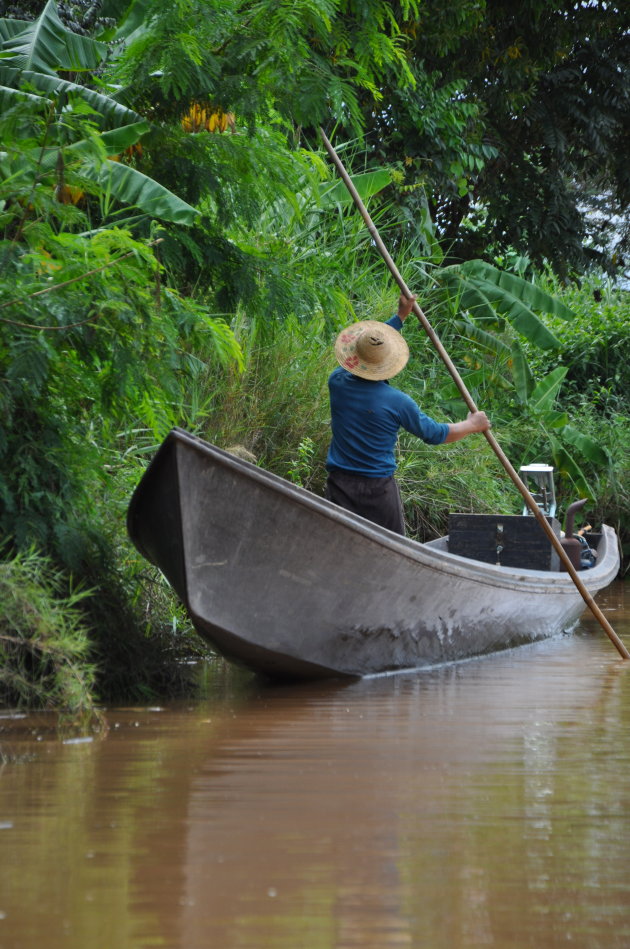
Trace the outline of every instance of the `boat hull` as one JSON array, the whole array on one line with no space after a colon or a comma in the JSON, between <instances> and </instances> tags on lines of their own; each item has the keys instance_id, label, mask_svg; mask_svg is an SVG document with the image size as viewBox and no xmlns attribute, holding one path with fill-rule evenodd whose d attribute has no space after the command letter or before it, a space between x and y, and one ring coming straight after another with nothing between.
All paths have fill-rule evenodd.
<instances>
[{"instance_id":1,"label":"boat hull","mask_svg":"<svg viewBox=\"0 0 630 949\"><path fill-rule=\"evenodd\" d=\"M425 546L381 528L177 428L166 438L135 492L128 511L128 534L142 554L161 569L183 602L197 631L220 653L259 672L276 677L361 676L411 669L459 660L543 639L572 627L586 606L567 573L507 568L470 560L449 552L446 537ZM604 525L596 567L580 574L590 596L608 585L618 573L619 561L615 531Z\"/></svg>"}]
</instances>

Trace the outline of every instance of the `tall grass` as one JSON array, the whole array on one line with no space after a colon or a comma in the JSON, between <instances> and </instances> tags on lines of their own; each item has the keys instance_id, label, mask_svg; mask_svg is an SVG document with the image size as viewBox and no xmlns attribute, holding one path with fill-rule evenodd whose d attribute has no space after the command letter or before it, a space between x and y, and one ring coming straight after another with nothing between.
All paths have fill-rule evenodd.
<instances>
[{"instance_id":1,"label":"tall grass","mask_svg":"<svg viewBox=\"0 0 630 949\"><path fill-rule=\"evenodd\" d=\"M240 373L234 370L219 374L209 371L207 381L211 394L208 415L196 422L201 435L224 449L238 445L252 453L260 465L286 478L305 438L312 443L312 470L307 477L309 487L320 488L323 477L323 463L329 435L327 396L327 377L334 364L329 343L330 332L321 318L315 318L305 325L292 318L270 339L260 340L255 327L245 320L240 321L235 333L244 353L244 370Z\"/></svg>"},{"instance_id":2,"label":"tall grass","mask_svg":"<svg viewBox=\"0 0 630 949\"><path fill-rule=\"evenodd\" d=\"M79 605L90 594L86 590L63 595L63 576L43 557L34 551L20 553L0 563L0 703L7 705L46 708L76 719L89 720L96 714L93 692L96 674L88 632Z\"/></svg>"},{"instance_id":3,"label":"tall grass","mask_svg":"<svg viewBox=\"0 0 630 949\"><path fill-rule=\"evenodd\" d=\"M440 446L424 445L405 433L400 439L399 462L397 477L403 499L408 534L423 543L448 532L448 517L451 512L516 514L521 512L520 496L505 473L482 435L475 435L461 442Z\"/></svg>"}]
</instances>

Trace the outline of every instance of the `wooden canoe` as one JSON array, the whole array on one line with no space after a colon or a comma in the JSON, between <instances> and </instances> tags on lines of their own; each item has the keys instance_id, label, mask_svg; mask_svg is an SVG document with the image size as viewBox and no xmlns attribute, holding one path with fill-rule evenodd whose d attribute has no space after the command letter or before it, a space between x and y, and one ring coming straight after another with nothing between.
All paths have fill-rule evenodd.
<instances>
[{"instance_id":1,"label":"wooden canoe","mask_svg":"<svg viewBox=\"0 0 630 949\"><path fill-rule=\"evenodd\" d=\"M413 669L469 658L543 639L572 628L586 607L570 576L564 572L506 567L470 559L448 551L448 536L423 545L390 532L264 470L179 429L173 429L162 444L133 494L128 511L128 533L140 553L161 570L184 604L197 631L220 655L265 675L284 678L357 677ZM619 557L615 531L603 525L594 567L579 574L591 596L608 585L618 573Z\"/></svg>"}]
</instances>

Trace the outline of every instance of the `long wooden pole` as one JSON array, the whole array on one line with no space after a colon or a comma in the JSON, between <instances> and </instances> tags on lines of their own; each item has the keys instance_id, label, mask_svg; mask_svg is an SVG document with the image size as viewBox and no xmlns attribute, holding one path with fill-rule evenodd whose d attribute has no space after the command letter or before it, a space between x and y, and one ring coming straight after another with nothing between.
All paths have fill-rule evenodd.
<instances>
[{"instance_id":1,"label":"long wooden pole","mask_svg":"<svg viewBox=\"0 0 630 949\"><path fill-rule=\"evenodd\" d=\"M624 659L630 659L630 654L582 582L570 559L559 540L528 489L490 431L485 431L484 435L530 510L539 522L559 556L584 601ZM351 179L324 131L320 128L321 137L328 153L363 218L367 228L391 273L403 294L409 298L413 295L403 279L397 267L386 248ZM421 308L414 301L413 310L446 366L469 410L474 413L478 410L461 376Z\"/></svg>"}]
</instances>

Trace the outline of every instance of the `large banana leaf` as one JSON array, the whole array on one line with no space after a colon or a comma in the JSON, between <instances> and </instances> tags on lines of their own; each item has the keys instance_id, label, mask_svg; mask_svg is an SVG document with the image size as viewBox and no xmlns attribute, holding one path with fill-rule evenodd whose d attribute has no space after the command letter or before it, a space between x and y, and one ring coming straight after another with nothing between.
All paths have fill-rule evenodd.
<instances>
[{"instance_id":1,"label":"large banana leaf","mask_svg":"<svg viewBox=\"0 0 630 949\"><path fill-rule=\"evenodd\" d=\"M125 205L139 208L146 213L162 220L185 225L191 225L198 219L199 212L156 181L146 176L133 167L112 161L98 162L86 161L80 168L80 174L99 184L105 195L110 196Z\"/></svg>"},{"instance_id":2,"label":"large banana leaf","mask_svg":"<svg viewBox=\"0 0 630 949\"><path fill-rule=\"evenodd\" d=\"M383 169L376 170L352 176L352 181L362 200L365 201L375 194L381 191L391 183L391 177L388 171ZM346 205L352 203L352 197L342 181L338 181L332 184L328 183L324 184L320 187L320 198L323 207L332 207L336 205Z\"/></svg>"},{"instance_id":3,"label":"large banana leaf","mask_svg":"<svg viewBox=\"0 0 630 949\"><path fill-rule=\"evenodd\" d=\"M611 462L607 450L592 438L580 432L568 424L562 432L564 438L571 444L578 449L581 455L589 461L602 465L607 465Z\"/></svg>"},{"instance_id":4,"label":"large banana leaf","mask_svg":"<svg viewBox=\"0 0 630 949\"><path fill-rule=\"evenodd\" d=\"M566 412L562 411L551 410L546 412L542 420L544 423L544 427L549 430L556 430L563 432L569 421L569 417Z\"/></svg>"},{"instance_id":5,"label":"large banana leaf","mask_svg":"<svg viewBox=\"0 0 630 949\"><path fill-rule=\"evenodd\" d=\"M79 161L93 160L99 156L117 156L130 146L136 144L140 139L150 128L150 124L144 120L101 133L96 137L101 149L94 140L84 139L65 146L62 148L65 167L71 163ZM51 170L57 166L59 154L59 146L53 146L42 149L39 158L39 164L42 170Z\"/></svg>"},{"instance_id":6,"label":"large banana leaf","mask_svg":"<svg viewBox=\"0 0 630 949\"><path fill-rule=\"evenodd\" d=\"M575 459L558 440L551 436L549 440L552 452L552 459L554 466L560 477L565 478L572 482L579 497L586 497L592 499L596 496L595 492L582 469Z\"/></svg>"},{"instance_id":7,"label":"large banana leaf","mask_svg":"<svg viewBox=\"0 0 630 949\"><path fill-rule=\"evenodd\" d=\"M486 366L468 371L462 371L460 375L467 389L472 393L482 388L487 389L492 388L496 388L504 390L511 388L510 381L497 370L489 370ZM440 395L440 399L454 399L458 397L459 391L454 381L445 385L441 388Z\"/></svg>"},{"instance_id":8,"label":"large banana leaf","mask_svg":"<svg viewBox=\"0 0 630 949\"><path fill-rule=\"evenodd\" d=\"M572 311L557 299L547 294L528 281L513 274L502 271L483 261L473 260L446 269L438 277L453 291L454 277L460 281L459 306L469 311L473 319L484 319L492 321L503 318L507 319L519 333L536 345L545 349L558 348L560 342L538 317L537 313L545 313L568 320L573 318Z\"/></svg>"},{"instance_id":9,"label":"large banana leaf","mask_svg":"<svg viewBox=\"0 0 630 949\"><path fill-rule=\"evenodd\" d=\"M29 26L31 21L27 21L15 19L0 19L0 49L4 43L25 30Z\"/></svg>"},{"instance_id":10,"label":"large banana leaf","mask_svg":"<svg viewBox=\"0 0 630 949\"><path fill-rule=\"evenodd\" d=\"M512 340L510 360L513 379L517 396L520 402L526 403L533 386L533 380L530 368L520 343L519 339Z\"/></svg>"},{"instance_id":11,"label":"large banana leaf","mask_svg":"<svg viewBox=\"0 0 630 949\"><path fill-rule=\"evenodd\" d=\"M102 38L110 42L118 43L123 42L128 43L136 39L145 32L148 22L152 16L159 16L159 12L156 8L155 0L114 0L104 0L101 10L101 16L116 21L114 27L106 30L100 34Z\"/></svg>"},{"instance_id":12,"label":"large banana leaf","mask_svg":"<svg viewBox=\"0 0 630 949\"><path fill-rule=\"evenodd\" d=\"M519 333L531 342L543 349L559 348L559 342L555 336L541 321L531 308L522 300L512 294L506 294L495 284L481 280L475 280L475 284L466 287L462 293L460 303L462 307L468 310L473 318L496 319L498 314L505 316Z\"/></svg>"},{"instance_id":13,"label":"large banana leaf","mask_svg":"<svg viewBox=\"0 0 630 949\"><path fill-rule=\"evenodd\" d=\"M67 30L58 18L56 0L48 0L40 16L31 22L5 20L1 36L0 58L10 62L16 68L55 75L60 69L74 72L93 70L102 64L108 54L108 48L105 44ZM22 25L22 29L18 30L16 25Z\"/></svg>"},{"instance_id":14,"label":"large banana leaf","mask_svg":"<svg viewBox=\"0 0 630 949\"><path fill-rule=\"evenodd\" d=\"M114 161L103 160L103 151L93 141L83 140L63 148L64 165L80 176L97 183L103 191L108 202L113 199L125 206L138 208L144 212L162 220L188 225L197 219L199 212L153 179L146 176L133 167ZM98 143L105 146L105 154L115 155L136 142L148 127L148 123L144 121L103 133L98 137ZM59 148L43 149L38 166L44 171L50 171L58 166Z\"/></svg>"},{"instance_id":15,"label":"large banana leaf","mask_svg":"<svg viewBox=\"0 0 630 949\"><path fill-rule=\"evenodd\" d=\"M550 411L564 379L568 371L568 367L560 366L555 369L550 373L536 385L529 398L529 404L532 409L541 413Z\"/></svg>"},{"instance_id":16,"label":"large banana leaf","mask_svg":"<svg viewBox=\"0 0 630 949\"><path fill-rule=\"evenodd\" d=\"M100 140L104 145L108 155L116 155L120 153L130 146L136 144L142 136L151 128L150 123L145 120L141 120L137 122L101 133Z\"/></svg>"},{"instance_id":17,"label":"large banana leaf","mask_svg":"<svg viewBox=\"0 0 630 949\"><path fill-rule=\"evenodd\" d=\"M537 312L547 313L569 321L574 320L574 315L570 308L556 298L546 293L533 283L513 273L501 270L482 260L471 260L460 265L461 271L467 276L496 286L498 290L503 290L507 296L508 301L511 296L524 300L530 308Z\"/></svg>"},{"instance_id":18,"label":"large banana leaf","mask_svg":"<svg viewBox=\"0 0 630 949\"><path fill-rule=\"evenodd\" d=\"M12 88L0 84L0 110L7 111L20 102L32 101L33 102L41 102L41 96Z\"/></svg>"},{"instance_id":19,"label":"large banana leaf","mask_svg":"<svg viewBox=\"0 0 630 949\"><path fill-rule=\"evenodd\" d=\"M25 70L20 70L5 64L0 60L0 83L5 87L3 105L7 107L24 97L25 93L19 89L20 85L28 83L38 89L48 96L54 96L62 93L81 96L104 120L109 125L118 126L141 120L141 116L110 97L81 85L62 79L57 76Z\"/></svg>"},{"instance_id":20,"label":"large banana leaf","mask_svg":"<svg viewBox=\"0 0 630 949\"><path fill-rule=\"evenodd\" d=\"M473 340L477 343L479 348L490 354L497 356L506 360L510 357L510 348L501 340L495 335L481 328L471 321L465 320L457 320L454 325L465 339Z\"/></svg>"},{"instance_id":21,"label":"large banana leaf","mask_svg":"<svg viewBox=\"0 0 630 949\"><path fill-rule=\"evenodd\" d=\"M319 212L321 208L327 210L339 206L343 207L351 203L352 199L343 182L326 182L318 185L319 202L316 211L313 201L313 192L311 187L295 191L288 188L281 190L283 196L270 205L264 219L281 225L284 233L299 227L300 239L302 246L308 245L310 236L318 237L321 226ZM389 173L383 169L351 176L351 180L364 201L380 191L392 182Z\"/></svg>"}]
</instances>

